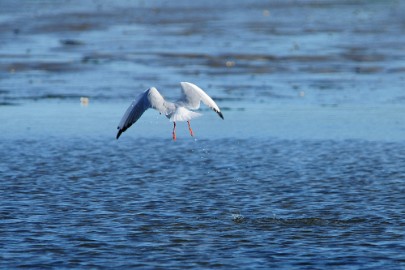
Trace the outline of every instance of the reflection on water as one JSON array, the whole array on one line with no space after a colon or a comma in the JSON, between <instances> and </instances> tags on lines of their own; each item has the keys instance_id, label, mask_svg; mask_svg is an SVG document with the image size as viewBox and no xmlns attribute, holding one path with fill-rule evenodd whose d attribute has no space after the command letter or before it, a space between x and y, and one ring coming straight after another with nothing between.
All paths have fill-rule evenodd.
<instances>
[{"instance_id":1,"label":"reflection on water","mask_svg":"<svg viewBox=\"0 0 405 270\"><path fill-rule=\"evenodd\" d=\"M3 267L19 266L98 267L105 265L127 267L155 267L163 265L173 269L195 267L199 268L294 267L305 265L312 268L324 268L330 265L379 265L391 268L403 267L404 235L403 203L405 171L403 167L405 147L402 143L372 143L356 141L342 141L224 140L166 143L161 140L132 140L127 138L128 144L98 140L25 140L11 141L0 148L0 154L8 159L0 165L2 170L0 235L4 245L1 256Z\"/></svg>"}]
</instances>

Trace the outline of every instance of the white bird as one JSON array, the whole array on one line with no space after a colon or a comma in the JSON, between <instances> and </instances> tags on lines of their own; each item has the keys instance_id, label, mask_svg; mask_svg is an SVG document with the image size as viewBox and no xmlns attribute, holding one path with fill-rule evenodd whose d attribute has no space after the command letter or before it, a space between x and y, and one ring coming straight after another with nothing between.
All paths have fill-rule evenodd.
<instances>
[{"instance_id":1,"label":"white bird","mask_svg":"<svg viewBox=\"0 0 405 270\"><path fill-rule=\"evenodd\" d=\"M173 140L176 140L176 121L187 121L189 130L191 136L194 136L193 132L190 125L190 120L201 115L202 114L194 112L190 110L197 110L200 106L201 101L213 110L224 120L224 117L216 103L199 87L189 82L181 82L182 94L181 98L176 102L170 102L165 100L155 87L151 87L138 96L131 104L123 116L118 126L118 131L116 139L133 124L137 121L146 110L150 108L157 110L160 114L164 114L169 120L173 122L173 130L172 134Z\"/></svg>"}]
</instances>

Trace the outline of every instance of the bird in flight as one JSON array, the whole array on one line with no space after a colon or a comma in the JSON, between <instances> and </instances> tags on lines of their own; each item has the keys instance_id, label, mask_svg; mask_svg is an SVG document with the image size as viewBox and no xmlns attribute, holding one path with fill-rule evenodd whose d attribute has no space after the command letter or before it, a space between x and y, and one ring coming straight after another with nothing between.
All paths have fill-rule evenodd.
<instances>
[{"instance_id":1,"label":"bird in flight","mask_svg":"<svg viewBox=\"0 0 405 270\"><path fill-rule=\"evenodd\" d=\"M157 110L160 114L164 114L169 120L173 122L173 129L172 136L173 140L176 140L176 122L181 121L187 121L189 131L191 136L194 136L193 130L191 129L190 120L201 115L201 114L191 110L197 110L200 106L201 101L219 115L223 119L224 119L223 115L216 103L200 88L194 84L187 82L181 82L182 94L181 98L175 102L170 102L165 100L155 87L151 87L139 95L131 104L123 116L118 126L118 131L116 139L139 119L146 110L150 108Z\"/></svg>"}]
</instances>

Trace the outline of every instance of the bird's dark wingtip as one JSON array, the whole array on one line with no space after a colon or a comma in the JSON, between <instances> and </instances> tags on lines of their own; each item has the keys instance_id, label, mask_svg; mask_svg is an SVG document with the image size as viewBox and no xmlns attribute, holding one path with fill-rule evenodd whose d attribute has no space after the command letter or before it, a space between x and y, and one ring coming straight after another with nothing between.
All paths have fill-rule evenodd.
<instances>
[{"instance_id":1,"label":"bird's dark wingtip","mask_svg":"<svg viewBox=\"0 0 405 270\"><path fill-rule=\"evenodd\" d=\"M123 132L120 128L116 136L117 141L118 139L122 133Z\"/></svg>"},{"instance_id":2,"label":"bird's dark wingtip","mask_svg":"<svg viewBox=\"0 0 405 270\"><path fill-rule=\"evenodd\" d=\"M218 115L223 119L224 119L224 117L222 113L223 112L217 111Z\"/></svg>"}]
</instances>

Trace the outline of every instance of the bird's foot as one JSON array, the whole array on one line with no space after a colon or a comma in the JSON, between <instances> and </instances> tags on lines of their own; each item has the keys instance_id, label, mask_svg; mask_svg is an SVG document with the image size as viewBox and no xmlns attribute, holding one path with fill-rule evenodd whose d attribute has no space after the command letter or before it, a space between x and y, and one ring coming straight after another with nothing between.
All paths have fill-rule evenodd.
<instances>
[{"instance_id":1,"label":"bird's foot","mask_svg":"<svg viewBox=\"0 0 405 270\"><path fill-rule=\"evenodd\" d=\"M173 122L173 128L172 135L173 141L176 141L176 132L175 134L176 130L176 122Z\"/></svg>"},{"instance_id":2,"label":"bird's foot","mask_svg":"<svg viewBox=\"0 0 405 270\"><path fill-rule=\"evenodd\" d=\"M194 134L192 129L190 125L190 123L191 122L187 121L188 125L188 128L191 136L194 137Z\"/></svg>"}]
</instances>

